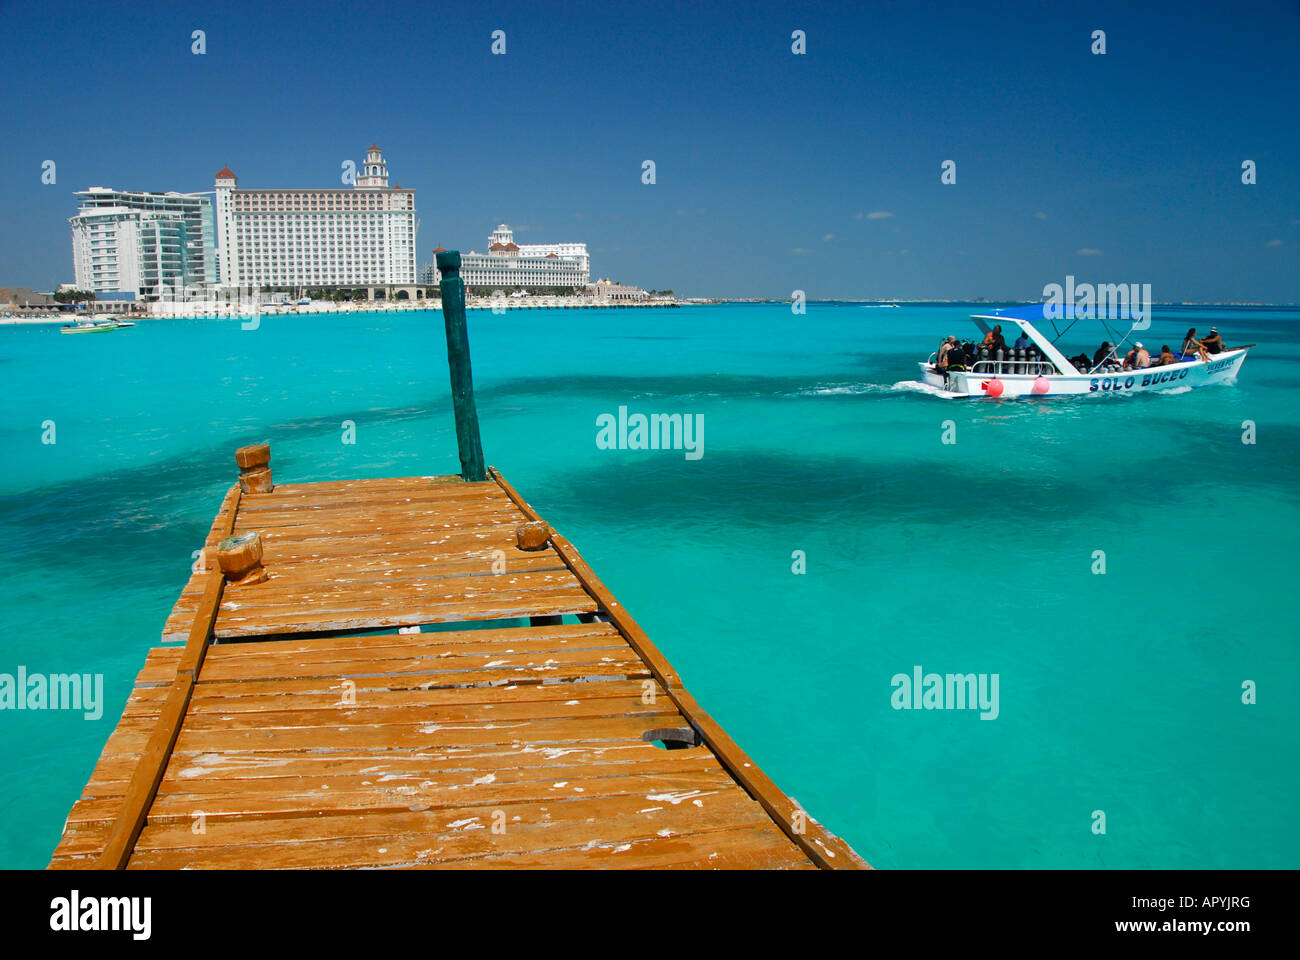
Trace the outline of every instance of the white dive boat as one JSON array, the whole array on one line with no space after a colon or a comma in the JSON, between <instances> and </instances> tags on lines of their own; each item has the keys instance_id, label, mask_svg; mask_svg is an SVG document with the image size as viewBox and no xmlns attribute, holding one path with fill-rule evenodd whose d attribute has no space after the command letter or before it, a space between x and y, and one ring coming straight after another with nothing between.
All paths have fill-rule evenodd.
<instances>
[{"instance_id":1,"label":"white dive boat","mask_svg":"<svg viewBox=\"0 0 1300 960\"><path fill-rule=\"evenodd\" d=\"M1121 370L1121 361L1127 351L1123 344L1142 332L1135 324L1100 363L1075 363L1066 357L1056 344L1080 317L1069 314L1062 318L1072 322L1054 338L1047 337L1030 320L1045 324L1043 303L1024 307L1007 308L971 316L976 325L986 336L994 325L1004 325L1008 344L1019 338L1010 335L1021 330L1034 345L1028 349L1006 349L994 358L983 349L969 362L944 371L937 367L937 351L920 364L923 382L953 397L984 397L1059 396L1098 393L1129 393L1193 388L1234 380L1252 344L1210 354L1208 362L1194 355L1167 365ZM1160 352L1152 350L1153 363Z\"/></svg>"}]
</instances>

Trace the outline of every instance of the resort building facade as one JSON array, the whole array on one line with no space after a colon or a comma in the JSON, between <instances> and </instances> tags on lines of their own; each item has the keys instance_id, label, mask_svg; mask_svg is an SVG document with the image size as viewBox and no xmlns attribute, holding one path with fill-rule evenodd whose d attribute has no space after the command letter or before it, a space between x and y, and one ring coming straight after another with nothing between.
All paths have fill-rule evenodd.
<instances>
[{"instance_id":1,"label":"resort building facade","mask_svg":"<svg viewBox=\"0 0 1300 960\"><path fill-rule=\"evenodd\" d=\"M414 190L389 185L388 169L379 147L372 145L352 186L315 189L240 189L235 174L227 167L216 173L215 184L217 258L222 286L229 289L341 289L363 293L368 297L403 299L425 296L416 269L416 240L418 229Z\"/></svg>"},{"instance_id":2,"label":"resort building facade","mask_svg":"<svg viewBox=\"0 0 1300 960\"><path fill-rule=\"evenodd\" d=\"M81 199L78 214L70 219L76 287L100 294L134 294L140 301L181 300L197 291L212 289L219 279L219 269L215 255L213 198L197 193L126 191L94 187L74 194Z\"/></svg>"},{"instance_id":3,"label":"resort building facade","mask_svg":"<svg viewBox=\"0 0 1300 960\"><path fill-rule=\"evenodd\" d=\"M607 279L601 279L587 285L584 293L598 299L616 302L625 302L640 301L648 299L649 295L647 291L638 287L625 285L613 282Z\"/></svg>"},{"instance_id":4,"label":"resort building facade","mask_svg":"<svg viewBox=\"0 0 1300 960\"><path fill-rule=\"evenodd\" d=\"M142 301L208 300L225 292L340 290L368 298L411 299L426 295L417 275L415 190L389 185L388 169L379 146L371 146L351 185L319 189L239 189L236 176L227 166L216 174L212 193L140 192L94 187L77 193L81 206L71 220L76 287L98 293L133 293Z\"/></svg>"},{"instance_id":5,"label":"resort building facade","mask_svg":"<svg viewBox=\"0 0 1300 960\"><path fill-rule=\"evenodd\" d=\"M460 274L468 292L481 296L515 293L578 292L586 286L589 275L589 258L585 243L533 244L519 246L514 242L512 229L501 223L490 235L486 254L472 251L462 254ZM436 284L441 280L435 264L431 262L423 270L422 277L428 284ZM442 251L440 246L434 254Z\"/></svg>"}]
</instances>

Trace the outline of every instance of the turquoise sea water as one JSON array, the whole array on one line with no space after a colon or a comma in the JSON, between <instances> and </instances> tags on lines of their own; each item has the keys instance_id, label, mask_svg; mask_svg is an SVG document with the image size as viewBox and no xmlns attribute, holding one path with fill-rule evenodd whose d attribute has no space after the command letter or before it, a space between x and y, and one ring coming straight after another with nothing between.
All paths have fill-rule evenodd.
<instances>
[{"instance_id":1,"label":"turquoise sea water","mask_svg":"<svg viewBox=\"0 0 1300 960\"><path fill-rule=\"evenodd\" d=\"M1229 343L1257 342L1236 385L1183 394L954 402L903 387L944 334L973 332L966 306L883 308L813 304L802 318L775 304L669 310L474 312L469 319L486 457L579 549L680 671L696 698L787 792L878 867L1300 867L1300 679L1293 605L1300 449L1300 358L1294 310L1160 308L1143 341L1175 344L1188 326L1219 325ZM458 472L441 313L264 318L257 331L230 320L152 320L107 336L62 337L55 327L0 327L5 402L0 423L0 570L5 588L0 671L104 673L107 705L99 721L64 712L0 711L0 866L43 867L159 630L234 471L233 448L268 439L279 482ZM704 453L598 450L595 419L623 405L632 412L704 415ZM1000 712L892 709L893 675L923 671L998 674ZM1242 704L1242 682L1258 684L1258 703ZM356 422L356 444L341 443L343 420ZM806 574L791 573L793 551L806 552ZM1258 443L1242 444L1244 420L1255 422ZM56 444L41 443L45 420L55 421ZM957 443L941 444L945 420L954 421ZM1071 356L1101 338L1066 340ZM1105 811L1106 835L1092 833L1095 810ZM1096 550L1105 551L1106 574L1092 573Z\"/></svg>"}]
</instances>

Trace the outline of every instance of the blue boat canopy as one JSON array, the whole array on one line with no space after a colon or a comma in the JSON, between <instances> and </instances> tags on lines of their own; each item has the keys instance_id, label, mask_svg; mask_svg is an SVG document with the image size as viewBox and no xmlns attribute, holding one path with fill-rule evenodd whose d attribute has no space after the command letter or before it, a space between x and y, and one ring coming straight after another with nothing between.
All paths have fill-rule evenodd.
<instances>
[{"instance_id":1,"label":"blue boat canopy","mask_svg":"<svg viewBox=\"0 0 1300 960\"><path fill-rule=\"evenodd\" d=\"M1074 303L1053 304L1049 303L1036 303L1020 306L1000 308L987 311L977 315L986 318L1003 318L1027 321L1031 323L1058 320L1099 319L1135 322L1146 318L1146 314L1136 316L1130 308L1108 310L1098 310L1095 306L1086 310L1078 310Z\"/></svg>"}]
</instances>

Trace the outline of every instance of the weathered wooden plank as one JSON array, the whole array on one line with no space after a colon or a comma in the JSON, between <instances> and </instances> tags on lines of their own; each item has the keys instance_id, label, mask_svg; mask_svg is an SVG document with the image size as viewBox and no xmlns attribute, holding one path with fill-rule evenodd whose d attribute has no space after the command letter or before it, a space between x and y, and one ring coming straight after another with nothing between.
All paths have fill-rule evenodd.
<instances>
[{"instance_id":1,"label":"weathered wooden plank","mask_svg":"<svg viewBox=\"0 0 1300 960\"><path fill-rule=\"evenodd\" d=\"M156 797L197 797L266 791L288 796L315 790L359 791L369 789L384 791L435 786L446 788L534 782L565 783L582 777L596 779L699 772L726 772L708 750L697 748L691 751L633 750L627 745L581 748L581 762L547 758L537 750L495 748L500 752L472 755L459 750L443 758L414 752L395 758L387 751L377 751L364 757L340 759L310 753L265 755L252 760L248 754L235 755L236 763L225 763L226 757L215 755L174 757ZM92 784L80 799L100 800L122 796L126 780ZM202 765L204 758L212 761L213 766Z\"/></svg>"},{"instance_id":2,"label":"weathered wooden plank","mask_svg":"<svg viewBox=\"0 0 1300 960\"><path fill-rule=\"evenodd\" d=\"M482 688L532 684L554 684L603 679L651 679L650 671L640 660L630 656L613 662L595 661L588 663L546 664L535 667L517 666L400 674L354 675L305 679L278 678L205 683L197 687L197 694L205 698L284 694L340 695L346 690L358 700L379 692L438 691L445 688Z\"/></svg>"},{"instance_id":3,"label":"weathered wooden plank","mask_svg":"<svg viewBox=\"0 0 1300 960\"><path fill-rule=\"evenodd\" d=\"M264 660L249 662L236 657L211 664L203 679L206 683L247 680L392 676L409 673L465 672L480 669L522 669L537 671L552 667L559 669L575 664L609 664L627 662L634 657L630 649L624 644L619 646L580 647L576 649L533 650L510 653L498 649L484 652L459 651L454 654L410 657L404 659L359 657L347 660L305 661L282 660L270 665Z\"/></svg>"},{"instance_id":4,"label":"weathered wooden plank","mask_svg":"<svg viewBox=\"0 0 1300 960\"><path fill-rule=\"evenodd\" d=\"M750 827L734 827L688 834L604 843L567 849L480 857L472 860L453 860L416 865L421 869L463 869L471 865L476 869L615 869L812 870L816 868L803 852L771 823Z\"/></svg>"},{"instance_id":5,"label":"weathered wooden plank","mask_svg":"<svg viewBox=\"0 0 1300 960\"><path fill-rule=\"evenodd\" d=\"M223 611L277 611L283 609L299 609L308 604L313 611L350 610L371 603L408 602L460 602L502 594L580 589L578 582L568 570L495 575L486 569L472 576L418 579L391 579L343 585L333 585L273 575L267 582L227 591L221 606Z\"/></svg>"},{"instance_id":6,"label":"weathered wooden plank","mask_svg":"<svg viewBox=\"0 0 1300 960\"><path fill-rule=\"evenodd\" d=\"M427 780L400 784L388 783L363 788L299 783L282 790L239 790L233 793L158 794L148 816L148 825L189 824L202 816L211 829L220 821L281 819L349 814L373 814L458 809L471 805L541 803L576 797L590 800L631 796L692 794L738 789L728 773L719 766L713 771L633 771L631 775L587 778L551 778L510 783L495 782L491 774L467 782L443 785ZM79 800L68 820L77 824L105 819L118 805L115 800Z\"/></svg>"},{"instance_id":7,"label":"weathered wooden plank","mask_svg":"<svg viewBox=\"0 0 1300 960\"><path fill-rule=\"evenodd\" d=\"M364 723L302 727L217 729L213 730L182 728L175 750L179 753L219 753L249 750L268 752L313 750L402 749L430 749L491 744L547 746L601 740L638 742L646 731L671 725L680 718L676 712L662 711L635 717L541 719L483 724L406 724Z\"/></svg>"},{"instance_id":8,"label":"weathered wooden plank","mask_svg":"<svg viewBox=\"0 0 1300 960\"><path fill-rule=\"evenodd\" d=\"M173 754L163 782L186 790L191 782L245 781L300 777L313 778L336 776L405 779L464 773L477 777L489 772L499 777L510 771L526 772L596 765L655 762L669 756L684 763L693 756L713 757L704 747L669 752L644 742L607 740L541 746L492 744L448 747L431 750L367 750L276 752L243 751L236 753ZM84 791L86 797L119 795L134 766L127 758L109 758L102 768L103 779L91 783L97 789Z\"/></svg>"},{"instance_id":9,"label":"weathered wooden plank","mask_svg":"<svg viewBox=\"0 0 1300 960\"><path fill-rule=\"evenodd\" d=\"M472 486L463 483L459 477L454 475L424 475L406 477L366 478L338 481L317 481L285 484L277 483L273 494L267 495L282 498L297 496L317 497L328 495L349 495L357 491L376 492L399 492L411 489L446 489L453 493L460 491L469 491ZM486 489L488 484L480 484L479 487Z\"/></svg>"},{"instance_id":10,"label":"weathered wooden plank","mask_svg":"<svg viewBox=\"0 0 1300 960\"><path fill-rule=\"evenodd\" d=\"M223 610L217 621L216 634L220 639L327 630L363 630L426 624L519 618L523 617L572 615L596 612L597 606L585 591L557 589L553 590L494 594L462 602L429 603L425 602L394 602L350 609L338 609L265 615L254 611L248 612Z\"/></svg>"},{"instance_id":11,"label":"weathered wooden plank","mask_svg":"<svg viewBox=\"0 0 1300 960\"><path fill-rule=\"evenodd\" d=\"M278 529L286 527L325 528L343 523L355 524L363 528L385 522L400 522L415 525L450 518L471 522L478 518L512 518L518 515L518 508L506 496L452 500L431 497L407 498L400 500L369 500L359 503L351 502L328 506L278 506L271 494L271 501L255 510L241 511L237 523L269 529Z\"/></svg>"},{"instance_id":12,"label":"weathered wooden plank","mask_svg":"<svg viewBox=\"0 0 1300 960\"><path fill-rule=\"evenodd\" d=\"M252 865L274 868L394 865L531 851L561 849L655 837L666 831L680 836L718 828L754 827L770 822L762 809L733 784L717 791L699 790L583 800L573 799L539 803L472 806L416 812L227 821L197 838L188 824L151 825L142 833L131 867L206 867ZM498 810L504 814L504 833L492 833L491 826Z\"/></svg>"},{"instance_id":13,"label":"weathered wooden plank","mask_svg":"<svg viewBox=\"0 0 1300 960\"><path fill-rule=\"evenodd\" d=\"M384 711L395 708L491 705L509 703L568 701L580 697L587 700L603 698L666 696L652 679L625 681L618 677L584 679L576 683L530 683L489 686L471 686L361 691L349 709L361 711ZM339 709L340 697L338 692L320 693L265 694L248 696L199 697L200 685L191 699L189 715L195 716L206 713L230 714L243 712L258 713L281 709L334 711Z\"/></svg>"},{"instance_id":14,"label":"weathered wooden plank","mask_svg":"<svg viewBox=\"0 0 1300 960\"><path fill-rule=\"evenodd\" d=\"M409 634L380 634L302 638L288 638L272 641L251 640L213 646L209 652L210 662L222 662L229 659L252 660L258 658L282 659L295 658L320 660L370 655L381 657L389 651L405 651L405 656L413 656L420 650L437 651L474 648L486 652L496 649L518 650L549 649L551 644L580 644L585 641L625 643L621 635L607 623L597 622L540 626L510 627L470 630L440 630Z\"/></svg>"},{"instance_id":15,"label":"weathered wooden plank","mask_svg":"<svg viewBox=\"0 0 1300 960\"><path fill-rule=\"evenodd\" d=\"M222 575L209 572L202 602L193 622L186 647L181 652L171 690L152 731L143 745L139 761L127 787L121 806L98 858L97 866L103 869L124 869L145 822L148 810L163 776L166 764L181 728L196 674L202 664L224 585Z\"/></svg>"}]
</instances>

